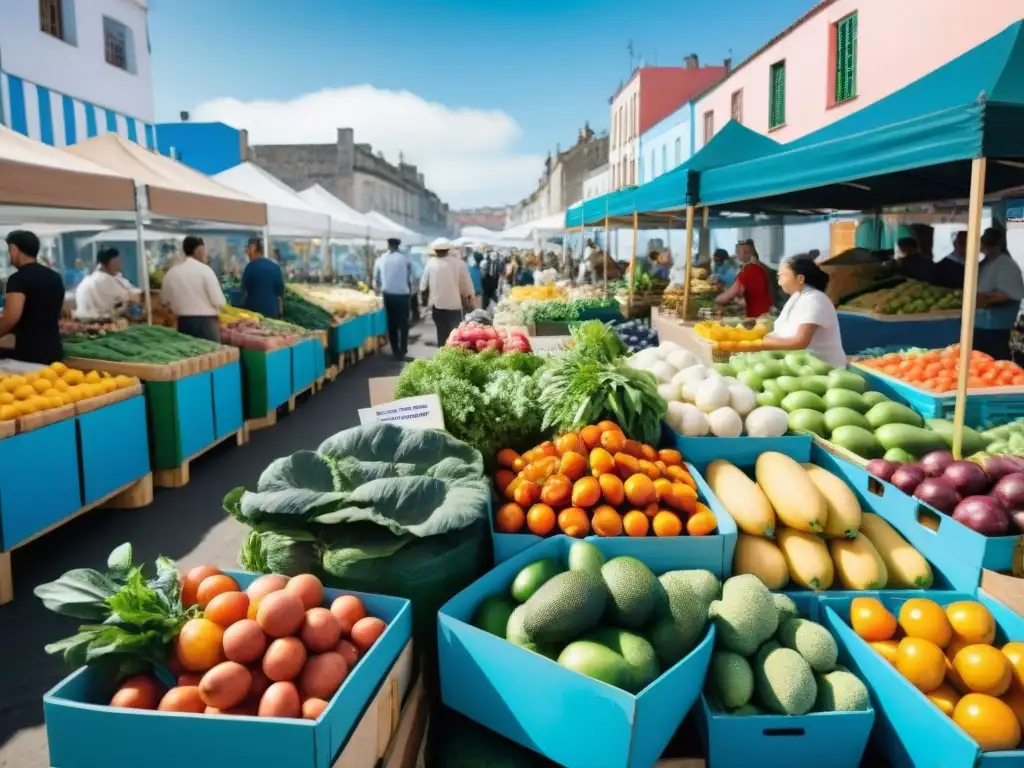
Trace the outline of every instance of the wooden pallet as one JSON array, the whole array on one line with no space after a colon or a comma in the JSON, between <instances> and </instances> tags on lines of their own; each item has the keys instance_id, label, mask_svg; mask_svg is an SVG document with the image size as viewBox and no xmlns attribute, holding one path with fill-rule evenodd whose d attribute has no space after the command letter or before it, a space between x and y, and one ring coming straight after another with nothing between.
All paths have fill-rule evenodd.
<instances>
[{"instance_id":1,"label":"wooden pallet","mask_svg":"<svg viewBox=\"0 0 1024 768\"><path fill-rule=\"evenodd\" d=\"M297 398L308 392L311 396L317 392L317 382L314 382L305 388L293 394L288 400L287 405L287 409L289 413L294 412L297 402Z\"/></svg>"},{"instance_id":2,"label":"wooden pallet","mask_svg":"<svg viewBox=\"0 0 1024 768\"><path fill-rule=\"evenodd\" d=\"M342 358L337 365L328 366L325 372L325 378L331 382L335 381L340 371L343 370L344 362Z\"/></svg>"},{"instance_id":3,"label":"wooden pallet","mask_svg":"<svg viewBox=\"0 0 1024 768\"><path fill-rule=\"evenodd\" d=\"M85 513L100 507L106 507L116 509L134 509L149 505L153 500L153 491L154 479L152 474L147 474L141 478L117 489L109 494L77 510L65 518L54 523L17 544L10 550L0 553L0 606L13 600L14 594L11 564L11 552L43 536Z\"/></svg>"},{"instance_id":4,"label":"wooden pallet","mask_svg":"<svg viewBox=\"0 0 1024 768\"><path fill-rule=\"evenodd\" d=\"M274 409L265 416L253 418L246 420L242 429L246 432L246 439L248 439L248 434L252 432L273 427L277 425L277 409Z\"/></svg>"},{"instance_id":5,"label":"wooden pallet","mask_svg":"<svg viewBox=\"0 0 1024 768\"><path fill-rule=\"evenodd\" d=\"M184 460L181 465L170 469L153 469L153 482L155 486L162 488L178 488L187 485L190 480L190 463L219 444L233 438L239 446L244 445L248 439L245 424L242 428L215 441L193 455Z\"/></svg>"}]
</instances>

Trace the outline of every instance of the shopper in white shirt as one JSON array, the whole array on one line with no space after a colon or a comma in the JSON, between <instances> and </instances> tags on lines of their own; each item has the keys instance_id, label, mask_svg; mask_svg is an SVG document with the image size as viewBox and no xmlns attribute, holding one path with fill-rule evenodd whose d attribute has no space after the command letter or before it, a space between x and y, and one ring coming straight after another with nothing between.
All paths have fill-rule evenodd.
<instances>
[{"instance_id":1,"label":"shopper in white shirt","mask_svg":"<svg viewBox=\"0 0 1024 768\"><path fill-rule=\"evenodd\" d=\"M844 368L847 364L847 358L842 346L837 312L830 298L824 293L830 277L805 254L785 259L778 271L778 283L789 297L774 325L773 331L762 340L762 350L805 350L833 367Z\"/></svg>"},{"instance_id":2,"label":"shopper in white shirt","mask_svg":"<svg viewBox=\"0 0 1024 768\"><path fill-rule=\"evenodd\" d=\"M74 316L80 318L105 318L120 312L131 302L134 288L121 274L121 261L119 251L113 248L109 248L100 252L97 257L98 267L80 282L76 290L76 305Z\"/></svg>"},{"instance_id":3,"label":"shopper in white shirt","mask_svg":"<svg viewBox=\"0 0 1024 768\"><path fill-rule=\"evenodd\" d=\"M430 306L437 333L437 346L442 348L450 334L461 322L466 308L470 305L474 294L474 289L467 265L461 258L450 257L449 253L454 247L446 240L440 239L431 244L433 254L426 264L420 283L420 291L425 294L423 298L424 306Z\"/></svg>"},{"instance_id":4,"label":"shopper in white shirt","mask_svg":"<svg viewBox=\"0 0 1024 768\"><path fill-rule=\"evenodd\" d=\"M206 248L202 237L189 236L184 239L183 250L186 258L167 272L163 279L161 296L177 317L177 330L182 333L216 342L220 340L218 317L221 308L227 303L215 273L206 263Z\"/></svg>"}]
</instances>

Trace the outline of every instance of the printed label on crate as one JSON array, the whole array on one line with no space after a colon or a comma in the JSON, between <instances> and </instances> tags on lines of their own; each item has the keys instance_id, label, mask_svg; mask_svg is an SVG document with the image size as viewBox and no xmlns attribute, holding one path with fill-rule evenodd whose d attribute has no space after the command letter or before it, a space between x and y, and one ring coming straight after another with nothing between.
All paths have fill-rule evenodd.
<instances>
[{"instance_id":1,"label":"printed label on crate","mask_svg":"<svg viewBox=\"0 0 1024 768\"><path fill-rule=\"evenodd\" d=\"M358 410L361 425L384 422L393 423L403 426L426 429L445 429L441 405L438 395L427 395L407 398Z\"/></svg>"}]
</instances>

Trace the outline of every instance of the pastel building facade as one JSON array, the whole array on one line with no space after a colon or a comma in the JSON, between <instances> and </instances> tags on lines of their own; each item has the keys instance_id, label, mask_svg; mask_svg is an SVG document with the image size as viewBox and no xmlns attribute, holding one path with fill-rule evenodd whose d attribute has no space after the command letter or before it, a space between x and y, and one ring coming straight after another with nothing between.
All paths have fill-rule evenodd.
<instances>
[{"instance_id":1,"label":"pastel building facade","mask_svg":"<svg viewBox=\"0 0 1024 768\"><path fill-rule=\"evenodd\" d=\"M1 0L0 5L0 124L38 141L60 147L108 133L116 133L147 148L157 149L151 71L151 55L147 21L148 7L143 0Z\"/></svg>"},{"instance_id":2,"label":"pastel building facade","mask_svg":"<svg viewBox=\"0 0 1024 768\"><path fill-rule=\"evenodd\" d=\"M689 101L641 135L639 142L639 161L638 184L646 183L684 163L691 157L694 151L693 118L695 102Z\"/></svg>"}]
</instances>

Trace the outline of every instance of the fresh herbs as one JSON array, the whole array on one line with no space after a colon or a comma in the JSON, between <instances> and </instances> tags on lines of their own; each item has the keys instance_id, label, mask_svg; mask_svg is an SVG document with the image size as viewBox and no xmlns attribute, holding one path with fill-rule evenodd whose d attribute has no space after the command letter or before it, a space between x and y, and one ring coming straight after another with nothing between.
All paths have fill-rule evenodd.
<instances>
[{"instance_id":1,"label":"fresh herbs","mask_svg":"<svg viewBox=\"0 0 1024 768\"><path fill-rule=\"evenodd\" d=\"M551 322L567 322L581 319L584 313L588 311L615 309L619 308L618 300L612 298L579 298L566 301L541 301L533 303L522 312L526 323Z\"/></svg>"},{"instance_id":2,"label":"fresh herbs","mask_svg":"<svg viewBox=\"0 0 1024 768\"><path fill-rule=\"evenodd\" d=\"M53 582L39 585L34 591L46 608L58 614L87 622L74 635L46 646L46 653L60 654L72 669L87 664L105 664L114 667L119 676L132 674L166 662L169 650L181 627L198 609L182 610L180 576L173 562L162 556L156 559L154 577L146 578L142 567L133 565L131 544L126 543L115 549L108 558L106 574L90 569L73 569Z\"/></svg>"},{"instance_id":3,"label":"fresh herbs","mask_svg":"<svg viewBox=\"0 0 1024 768\"><path fill-rule=\"evenodd\" d=\"M631 368L622 360L612 362L591 358L575 350L561 358L554 358L548 363L549 367L538 377L541 388L539 402L543 412L543 429L564 432L607 419L619 424L627 436L645 443L656 444L660 439L661 421L667 410L666 402L658 395L656 380L651 374Z\"/></svg>"},{"instance_id":4,"label":"fresh herbs","mask_svg":"<svg viewBox=\"0 0 1024 768\"><path fill-rule=\"evenodd\" d=\"M614 329L608 324L594 320L570 327L570 334L574 342L574 348L577 354L584 357L605 362L610 362L625 354L627 350L624 344Z\"/></svg>"}]
</instances>

